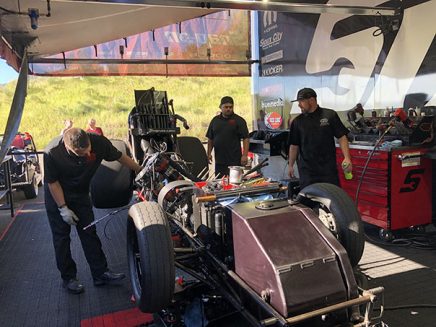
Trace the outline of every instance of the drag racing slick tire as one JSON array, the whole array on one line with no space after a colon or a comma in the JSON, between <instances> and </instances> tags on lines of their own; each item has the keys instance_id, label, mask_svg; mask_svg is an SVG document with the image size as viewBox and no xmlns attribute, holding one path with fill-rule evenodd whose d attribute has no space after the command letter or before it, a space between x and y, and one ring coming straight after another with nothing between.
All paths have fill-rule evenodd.
<instances>
[{"instance_id":1,"label":"drag racing slick tire","mask_svg":"<svg viewBox=\"0 0 436 327\"><path fill-rule=\"evenodd\" d=\"M112 208L121 207L129 204L133 194L133 181L134 173L128 168L117 161L103 161L97 170L91 182L91 196L93 204L96 208ZM124 154L130 155L128 147L124 141L120 140L111 140L111 142L118 150Z\"/></svg>"},{"instance_id":2,"label":"drag racing slick tire","mask_svg":"<svg viewBox=\"0 0 436 327\"><path fill-rule=\"evenodd\" d=\"M346 250L352 266L355 267L361 259L364 248L364 232L362 220L354 202L345 191L336 185L325 183L315 183L304 188L298 195L311 200L310 203L303 202L314 210L318 214L320 219L335 236Z\"/></svg>"},{"instance_id":3,"label":"drag racing slick tire","mask_svg":"<svg viewBox=\"0 0 436 327\"><path fill-rule=\"evenodd\" d=\"M169 223L161 207L156 202L141 202L132 206L129 210L127 229L127 250L129 271L133 292L137 306L143 312L154 313L166 308L170 305L174 294L175 276L174 252Z\"/></svg>"}]
</instances>

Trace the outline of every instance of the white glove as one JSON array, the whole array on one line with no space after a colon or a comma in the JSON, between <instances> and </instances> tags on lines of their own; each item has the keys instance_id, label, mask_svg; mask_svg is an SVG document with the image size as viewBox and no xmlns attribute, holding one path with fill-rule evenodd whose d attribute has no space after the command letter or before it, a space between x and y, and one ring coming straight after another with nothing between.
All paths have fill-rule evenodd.
<instances>
[{"instance_id":1,"label":"white glove","mask_svg":"<svg viewBox=\"0 0 436 327\"><path fill-rule=\"evenodd\" d=\"M63 221L70 225L77 225L77 223L79 220L79 219L75 213L65 205L59 208L58 208L62 217Z\"/></svg>"}]
</instances>

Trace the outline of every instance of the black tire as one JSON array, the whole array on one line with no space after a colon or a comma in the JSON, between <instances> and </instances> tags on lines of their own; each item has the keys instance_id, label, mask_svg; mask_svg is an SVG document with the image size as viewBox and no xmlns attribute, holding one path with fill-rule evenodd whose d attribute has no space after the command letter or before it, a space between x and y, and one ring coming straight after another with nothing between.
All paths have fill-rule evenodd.
<instances>
[{"instance_id":1,"label":"black tire","mask_svg":"<svg viewBox=\"0 0 436 327\"><path fill-rule=\"evenodd\" d=\"M316 183L306 187L300 192L299 196L303 196L311 200L313 207L319 215L320 208L327 212L331 213L336 227L335 236L346 250L352 266L356 267L361 258L363 253L365 240L364 239L364 232L362 220L354 202L345 191L335 185L326 183ZM309 203L308 205L312 207Z\"/></svg>"},{"instance_id":2,"label":"black tire","mask_svg":"<svg viewBox=\"0 0 436 327\"><path fill-rule=\"evenodd\" d=\"M187 162L191 162L192 164L188 166L190 171L194 176L198 176L208 165L208 159L206 151L203 145L199 139L195 137L189 137L186 136L182 137L177 137L177 144L178 150L182 158ZM202 179L206 179L208 177L208 173L206 176Z\"/></svg>"},{"instance_id":3,"label":"black tire","mask_svg":"<svg viewBox=\"0 0 436 327\"><path fill-rule=\"evenodd\" d=\"M129 204L133 194L133 171L123 165L117 161L103 161L101 165L97 170L91 182L91 196L93 204L96 208L112 208L121 207ZM111 140L112 143L121 153L129 155L129 151L127 145L121 140Z\"/></svg>"},{"instance_id":4,"label":"black tire","mask_svg":"<svg viewBox=\"0 0 436 327\"><path fill-rule=\"evenodd\" d=\"M174 294L175 276L174 252L169 223L164 213L158 204L154 202L142 202L134 205L129 209L129 214L127 228L127 251L129 271L133 292L138 308L143 312L153 313L167 308L171 303Z\"/></svg>"},{"instance_id":5,"label":"black tire","mask_svg":"<svg viewBox=\"0 0 436 327\"><path fill-rule=\"evenodd\" d=\"M32 179L30 184L23 187L22 189L24 193L26 199L33 199L37 197L38 195L38 182L36 178L35 174L33 174Z\"/></svg>"}]
</instances>

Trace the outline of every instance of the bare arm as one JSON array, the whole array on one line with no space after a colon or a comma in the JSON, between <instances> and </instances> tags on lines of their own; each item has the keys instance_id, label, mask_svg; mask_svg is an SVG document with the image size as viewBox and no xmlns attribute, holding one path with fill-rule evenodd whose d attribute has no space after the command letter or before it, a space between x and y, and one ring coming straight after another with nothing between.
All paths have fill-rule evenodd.
<instances>
[{"instance_id":1,"label":"bare arm","mask_svg":"<svg viewBox=\"0 0 436 327\"><path fill-rule=\"evenodd\" d=\"M212 155L211 155L213 147L214 147L213 140L208 138L207 151L207 156L210 164L212 160Z\"/></svg>"},{"instance_id":2,"label":"bare arm","mask_svg":"<svg viewBox=\"0 0 436 327\"><path fill-rule=\"evenodd\" d=\"M62 187L58 181L52 183L48 183L48 187L51 194L58 207L59 207L66 204L65 201L64 193Z\"/></svg>"},{"instance_id":3,"label":"bare arm","mask_svg":"<svg viewBox=\"0 0 436 327\"><path fill-rule=\"evenodd\" d=\"M137 173L140 171L141 171L142 167L138 164L135 161L125 154L122 154L122 155L118 161L125 166L134 171Z\"/></svg>"},{"instance_id":4,"label":"bare arm","mask_svg":"<svg viewBox=\"0 0 436 327\"><path fill-rule=\"evenodd\" d=\"M291 177L295 177L294 170L294 165L296 160L298 156L299 146L295 145L290 145L289 152L289 165L288 170L290 178Z\"/></svg>"},{"instance_id":5,"label":"bare arm","mask_svg":"<svg viewBox=\"0 0 436 327\"><path fill-rule=\"evenodd\" d=\"M344 156L344 161L343 159L342 165L348 167L347 170L351 171L352 169L351 158L349 148L349 144L346 135L344 135L338 139L342 152Z\"/></svg>"}]
</instances>

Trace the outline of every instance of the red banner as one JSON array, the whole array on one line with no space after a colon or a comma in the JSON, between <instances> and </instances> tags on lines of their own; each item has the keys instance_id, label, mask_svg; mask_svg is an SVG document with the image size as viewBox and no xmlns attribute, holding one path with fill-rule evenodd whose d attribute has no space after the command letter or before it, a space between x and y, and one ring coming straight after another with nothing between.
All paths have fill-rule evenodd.
<instances>
[{"instance_id":1,"label":"red banner","mask_svg":"<svg viewBox=\"0 0 436 327\"><path fill-rule=\"evenodd\" d=\"M152 75L175 76L250 76L250 64L241 62L247 61L247 53L250 49L249 33L250 28L248 11L223 11L136 35L130 37L72 51L65 52L65 59L86 59L103 60L99 63L71 63L67 61L66 66L62 63L38 64L31 64L30 70L37 75L69 76L82 75ZM63 59L63 54L58 54L44 59ZM118 59L118 63L110 63L103 61L107 59ZM135 61L150 61L146 63L131 63ZM170 62L174 60L179 60L176 64ZM152 62L159 59L159 63ZM166 64L161 60L168 60ZM224 63L215 63L220 60Z\"/></svg>"},{"instance_id":2,"label":"red banner","mask_svg":"<svg viewBox=\"0 0 436 327\"><path fill-rule=\"evenodd\" d=\"M4 42L0 37L0 58L6 60L8 64L12 67L18 72L20 67L21 66L20 61L18 58L8 46L8 45L4 43Z\"/></svg>"}]
</instances>

